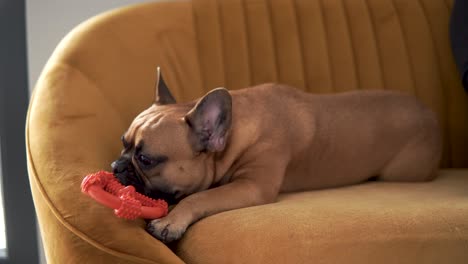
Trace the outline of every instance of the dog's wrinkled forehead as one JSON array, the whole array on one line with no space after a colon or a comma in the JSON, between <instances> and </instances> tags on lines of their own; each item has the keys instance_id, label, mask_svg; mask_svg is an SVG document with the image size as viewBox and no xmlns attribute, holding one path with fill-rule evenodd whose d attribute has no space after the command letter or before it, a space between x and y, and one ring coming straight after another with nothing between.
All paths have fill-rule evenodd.
<instances>
[{"instance_id":1,"label":"dog's wrinkled forehead","mask_svg":"<svg viewBox=\"0 0 468 264\"><path fill-rule=\"evenodd\" d=\"M173 107L162 107L153 105L153 106L140 113L134 120L127 131L124 136L126 141L135 146L143 144L146 152L151 153L158 153L168 155L180 155L180 153L187 153L192 151L189 147L188 134L189 132L188 127L183 119L185 115L181 109L177 109Z\"/></svg>"}]
</instances>

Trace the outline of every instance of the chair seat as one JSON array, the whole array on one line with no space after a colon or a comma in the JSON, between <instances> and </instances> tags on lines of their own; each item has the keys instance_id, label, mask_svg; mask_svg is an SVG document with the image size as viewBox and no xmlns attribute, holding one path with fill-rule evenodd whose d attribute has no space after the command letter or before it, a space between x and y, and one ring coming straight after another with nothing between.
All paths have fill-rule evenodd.
<instances>
[{"instance_id":1,"label":"chair seat","mask_svg":"<svg viewBox=\"0 0 468 264\"><path fill-rule=\"evenodd\" d=\"M176 247L176 254L188 263L465 263L468 259L468 170L443 170L435 181L423 183L393 183L373 182L342 188L281 195L277 203L226 212L209 217L191 226L183 239Z\"/></svg>"}]
</instances>

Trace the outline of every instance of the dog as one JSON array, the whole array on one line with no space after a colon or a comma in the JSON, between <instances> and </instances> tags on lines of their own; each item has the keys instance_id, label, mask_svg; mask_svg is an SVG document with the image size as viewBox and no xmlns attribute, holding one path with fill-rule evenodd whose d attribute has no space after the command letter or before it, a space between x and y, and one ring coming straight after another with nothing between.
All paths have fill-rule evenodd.
<instances>
[{"instance_id":1,"label":"dog","mask_svg":"<svg viewBox=\"0 0 468 264\"><path fill-rule=\"evenodd\" d=\"M190 225L207 216L233 209L272 203L280 192L292 192L328 188L356 184L372 179L387 181L427 181L436 177L442 150L440 129L435 114L414 97L403 93L380 90L366 90L317 95L306 93L295 88L280 84L264 84L234 91L219 88L212 90L198 100L186 103L176 103L158 68L154 103L135 118L122 138L123 148L120 158L112 163L113 172L124 185L134 185L138 191L153 196L179 202L165 217L148 222L147 229L150 234L166 243L180 239Z\"/></svg>"}]
</instances>

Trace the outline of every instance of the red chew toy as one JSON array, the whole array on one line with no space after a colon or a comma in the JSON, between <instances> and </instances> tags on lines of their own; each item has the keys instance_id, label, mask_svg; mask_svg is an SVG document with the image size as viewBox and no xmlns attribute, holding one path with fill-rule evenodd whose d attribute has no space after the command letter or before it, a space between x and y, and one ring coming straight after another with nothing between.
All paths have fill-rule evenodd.
<instances>
[{"instance_id":1,"label":"red chew toy","mask_svg":"<svg viewBox=\"0 0 468 264\"><path fill-rule=\"evenodd\" d=\"M129 219L135 219L139 217L147 219L154 219L164 217L168 212L168 206L166 202L162 200L156 200L136 192L134 186L124 186L116 179L112 173L104 171L99 171L99 172L88 175L83 179L81 186L82 192L88 195L100 203L106 206L114 209L114 213L119 217Z\"/></svg>"}]
</instances>

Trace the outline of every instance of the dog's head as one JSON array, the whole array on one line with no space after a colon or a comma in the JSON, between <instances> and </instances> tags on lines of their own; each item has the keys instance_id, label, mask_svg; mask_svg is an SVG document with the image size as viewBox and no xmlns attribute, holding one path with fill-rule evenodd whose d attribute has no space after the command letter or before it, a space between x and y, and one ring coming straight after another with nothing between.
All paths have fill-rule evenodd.
<instances>
[{"instance_id":1,"label":"dog's head","mask_svg":"<svg viewBox=\"0 0 468 264\"><path fill-rule=\"evenodd\" d=\"M155 99L153 104L137 116L122 137L123 148L120 158L112 163L113 172L124 185L134 185L138 191L157 198L163 198L172 202L190 194L209 188L214 179L214 159L215 153L224 151L230 130L232 101L229 92L223 88L214 89L198 100L190 103L178 104L170 92L162 77L158 68Z\"/></svg>"}]
</instances>

